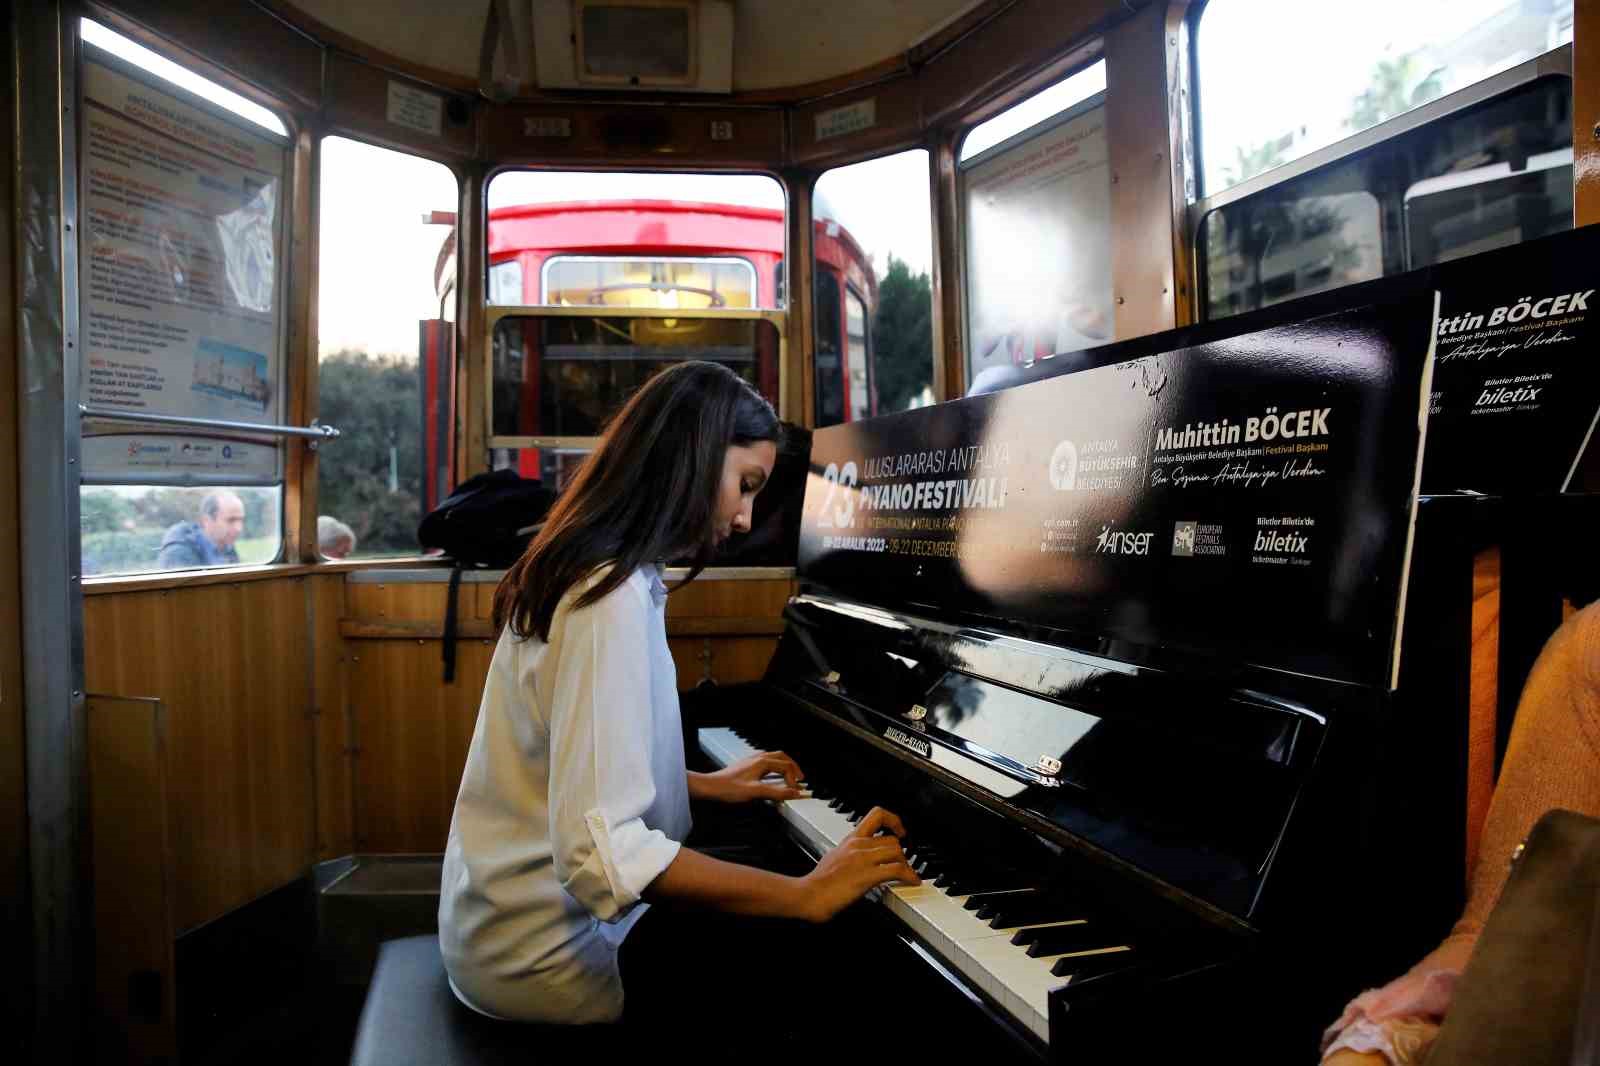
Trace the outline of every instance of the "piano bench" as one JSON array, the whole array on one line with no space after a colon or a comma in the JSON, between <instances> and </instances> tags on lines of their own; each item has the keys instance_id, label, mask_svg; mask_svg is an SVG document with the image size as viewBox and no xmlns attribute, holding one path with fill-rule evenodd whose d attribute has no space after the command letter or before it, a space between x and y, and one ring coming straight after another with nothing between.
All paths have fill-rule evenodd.
<instances>
[{"instance_id":1,"label":"piano bench","mask_svg":"<svg viewBox=\"0 0 1600 1066\"><path fill-rule=\"evenodd\" d=\"M516 1023L490 1019L461 1004L449 987L436 935L428 934L383 942L357 1030L350 1064L356 1066L536 1066L541 1062L564 1062L577 1053L592 1054L621 1048L623 1028L617 1025L570 1027Z\"/></svg>"}]
</instances>

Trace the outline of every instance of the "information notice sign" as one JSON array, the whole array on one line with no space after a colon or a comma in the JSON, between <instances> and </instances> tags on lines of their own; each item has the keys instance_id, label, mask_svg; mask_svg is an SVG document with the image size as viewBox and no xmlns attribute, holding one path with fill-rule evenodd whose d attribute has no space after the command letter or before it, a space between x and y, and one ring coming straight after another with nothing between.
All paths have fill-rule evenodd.
<instances>
[{"instance_id":1,"label":"information notice sign","mask_svg":"<svg viewBox=\"0 0 1600 1066\"><path fill-rule=\"evenodd\" d=\"M1054 125L981 155L966 165L962 176L967 228L967 265L970 312L969 381L988 368L1028 364L1058 352L1078 351L1112 340L1114 311L1110 264L1110 173L1102 95L1064 113Z\"/></svg>"},{"instance_id":2,"label":"information notice sign","mask_svg":"<svg viewBox=\"0 0 1600 1066\"><path fill-rule=\"evenodd\" d=\"M245 123L85 43L82 83L80 308L82 348L81 400L98 409L267 424L282 422L284 307L282 279L287 140ZM182 463L163 468L153 458L165 453L154 436L148 449L121 445L85 448L85 480L191 480L196 472ZM129 438L127 424L91 423L87 432ZM263 476L258 453L235 477ZM276 458L265 478L276 477Z\"/></svg>"}]
</instances>

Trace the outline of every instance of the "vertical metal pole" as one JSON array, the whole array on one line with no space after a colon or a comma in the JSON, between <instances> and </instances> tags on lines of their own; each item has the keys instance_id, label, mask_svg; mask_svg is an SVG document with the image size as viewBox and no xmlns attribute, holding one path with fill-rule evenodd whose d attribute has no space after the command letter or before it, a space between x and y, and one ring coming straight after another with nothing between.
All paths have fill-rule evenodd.
<instances>
[{"instance_id":1,"label":"vertical metal pole","mask_svg":"<svg viewBox=\"0 0 1600 1066\"><path fill-rule=\"evenodd\" d=\"M30 870L34 943L34 1050L71 1063L88 1059L93 1031L82 1022L89 1015L92 959L87 837L87 739L83 684L83 634L79 571L79 383L77 261L76 131L78 122L76 91L77 12L55 0L17 0L12 7L15 127L18 398L23 642L25 688Z\"/></svg>"}]
</instances>

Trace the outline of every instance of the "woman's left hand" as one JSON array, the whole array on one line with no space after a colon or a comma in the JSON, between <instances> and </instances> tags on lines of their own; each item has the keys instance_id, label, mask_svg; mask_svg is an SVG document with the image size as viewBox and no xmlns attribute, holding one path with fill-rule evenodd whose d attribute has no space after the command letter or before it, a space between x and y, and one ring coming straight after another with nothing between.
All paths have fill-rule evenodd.
<instances>
[{"instance_id":1,"label":"woman's left hand","mask_svg":"<svg viewBox=\"0 0 1600 1066\"><path fill-rule=\"evenodd\" d=\"M714 773L691 775L692 795L723 802L736 803L758 800L787 800L801 798L808 794L799 787L804 778L802 771L796 762L783 752L759 752Z\"/></svg>"}]
</instances>

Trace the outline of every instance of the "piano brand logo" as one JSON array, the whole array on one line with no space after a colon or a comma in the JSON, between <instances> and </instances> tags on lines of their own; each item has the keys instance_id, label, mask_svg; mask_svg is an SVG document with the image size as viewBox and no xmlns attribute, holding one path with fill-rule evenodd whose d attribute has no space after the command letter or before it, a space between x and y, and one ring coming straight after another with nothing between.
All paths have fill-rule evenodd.
<instances>
[{"instance_id":1,"label":"piano brand logo","mask_svg":"<svg viewBox=\"0 0 1600 1066\"><path fill-rule=\"evenodd\" d=\"M1103 525L1096 539L1095 552L1099 554L1128 555L1147 556L1154 533L1118 531L1109 525Z\"/></svg>"},{"instance_id":2,"label":"piano brand logo","mask_svg":"<svg viewBox=\"0 0 1600 1066\"><path fill-rule=\"evenodd\" d=\"M1078 463L1078 456L1075 444L1070 440L1062 440L1056 447L1051 457L1049 467L1049 477L1052 487L1058 491L1069 491L1075 489Z\"/></svg>"},{"instance_id":3,"label":"piano brand logo","mask_svg":"<svg viewBox=\"0 0 1600 1066\"><path fill-rule=\"evenodd\" d=\"M896 727L886 727L884 734L885 739L917 753L926 758L931 756L931 745L929 741L913 736Z\"/></svg>"}]
</instances>

